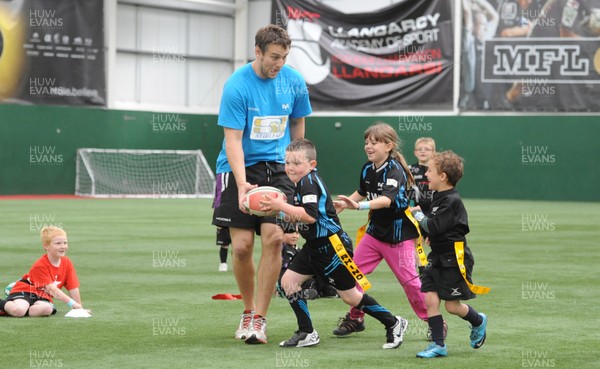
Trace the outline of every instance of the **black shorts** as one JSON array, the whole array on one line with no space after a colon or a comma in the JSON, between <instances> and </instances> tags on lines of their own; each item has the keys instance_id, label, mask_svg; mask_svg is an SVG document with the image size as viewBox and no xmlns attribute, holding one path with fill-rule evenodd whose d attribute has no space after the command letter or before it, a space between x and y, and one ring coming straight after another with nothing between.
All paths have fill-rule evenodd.
<instances>
[{"instance_id":1,"label":"black shorts","mask_svg":"<svg viewBox=\"0 0 600 369\"><path fill-rule=\"evenodd\" d=\"M295 255L288 269L303 275L307 275L312 276L316 275L321 276L324 280L329 282L335 289L343 291L351 289L356 286L356 281L352 275L341 261L330 242L327 238L320 238L304 245L300 251ZM352 256L352 243L349 237L344 233L340 237L349 255Z\"/></svg>"},{"instance_id":2,"label":"black shorts","mask_svg":"<svg viewBox=\"0 0 600 369\"><path fill-rule=\"evenodd\" d=\"M221 247L223 246L227 246L231 244L231 239L229 229L225 227L216 227L216 245Z\"/></svg>"},{"instance_id":3,"label":"black shorts","mask_svg":"<svg viewBox=\"0 0 600 369\"><path fill-rule=\"evenodd\" d=\"M6 301L12 301L22 299L28 302L30 306L34 305L38 301L42 301L46 302L52 306L53 310L52 315L56 314L57 311L53 303L47 299L42 298L34 293L26 292L18 292L12 293L6 298ZM27 317L29 313L27 311L26 315Z\"/></svg>"},{"instance_id":4,"label":"black shorts","mask_svg":"<svg viewBox=\"0 0 600 369\"><path fill-rule=\"evenodd\" d=\"M455 254L451 253L439 255L433 252L428 255L428 265L423 268L420 276L421 282L421 292L436 292L441 300L468 300L477 297L468 287L461 273L457 263ZM469 249L465 246L465 267L467 271L467 278L471 284L473 282L471 277L474 263L472 255Z\"/></svg>"},{"instance_id":5,"label":"black shorts","mask_svg":"<svg viewBox=\"0 0 600 369\"><path fill-rule=\"evenodd\" d=\"M239 209L238 202L238 188L232 172L218 174L215 194L213 218L212 224L221 227L228 227L247 229L254 229L259 235L261 223L277 223L281 222L275 217L261 217L244 213ZM255 184L259 186L270 186L275 187L283 191L288 198L288 202L292 201L294 190L294 185L285 172L285 168L284 164L273 162L260 162L246 168L246 181L251 184Z\"/></svg>"}]
</instances>

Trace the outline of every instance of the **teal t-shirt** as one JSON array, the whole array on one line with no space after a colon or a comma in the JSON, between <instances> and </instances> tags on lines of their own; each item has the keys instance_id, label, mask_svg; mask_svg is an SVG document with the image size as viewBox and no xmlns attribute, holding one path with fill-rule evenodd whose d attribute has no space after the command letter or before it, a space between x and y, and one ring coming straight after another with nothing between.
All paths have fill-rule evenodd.
<instances>
[{"instance_id":1,"label":"teal t-shirt","mask_svg":"<svg viewBox=\"0 0 600 369\"><path fill-rule=\"evenodd\" d=\"M221 101L218 119L218 125L224 127L243 131L242 145L244 153L246 167L262 161L275 161L284 164L286 147L290 142L289 119L294 118L302 118L311 114L312 110L305 81L301 74L285 64L275 79L263 79L257 76L250 62L234 72L229 78L225 84ZM224 139L221 151L217 159L217 173L232 172L226 157Z\"/></svg>"}]
</instances>

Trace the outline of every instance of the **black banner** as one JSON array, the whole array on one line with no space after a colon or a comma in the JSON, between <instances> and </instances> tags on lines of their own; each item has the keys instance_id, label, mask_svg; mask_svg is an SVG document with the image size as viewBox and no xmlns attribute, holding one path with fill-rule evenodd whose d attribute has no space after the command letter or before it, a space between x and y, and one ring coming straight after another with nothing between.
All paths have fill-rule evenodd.
<instances>
[{"instance_id":1,"label":"black banner","mask_svg":"<svg viewBox=\"0 0 600 369\"><path fill-rule=\"evenodd\" d=\"M461 65L461 88L459 108L469 110L560 111L600 111L600 0L533 0L529 1L507 0L464 0Z\"/></svg>"},{"instance_id":2,"label":"black banner","mask_svg":"<svg viewBox=\"0 0 600 369\"><path fill-rule=\"evenodd\" d=\"M0 2L0 102L66 105L105 105L105 70L103 28L103 0L12 0Z\"/></svg>"},{"instance_id":3,"label":"black banner","mask_svg":"<svg viewBox=\"0 0 600 369\"><path fill-rule=\"evenodd\" d=\"M344 14L315 0L273 0L272 23L285 27L292 38L292 49L288 57L288 64L301 72L307 81L313 106L320 109L332 109L349 108L360 110L387 109L406 109L430 106L451 108L453 77L453 33L451 3L446 0L410 0L373 12L362 14Z\"/></svg>"}]
</instances>

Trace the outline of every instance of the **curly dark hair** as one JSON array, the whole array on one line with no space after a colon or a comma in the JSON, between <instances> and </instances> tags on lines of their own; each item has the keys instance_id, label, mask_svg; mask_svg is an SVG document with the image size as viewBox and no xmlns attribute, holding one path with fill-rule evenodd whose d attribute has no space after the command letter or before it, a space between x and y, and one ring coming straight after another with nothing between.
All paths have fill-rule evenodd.
<instances>
[{"instance_id":1,"label":"curly dark hair","mask_svg":"<svg viewBox=\"0 0 600 369\"><path fill-rule=\"evenodd\" d=\"M439 173L446 173L449 182L452 186L456 186L456 185L462 177L464 173L464 159L452 151L448 150L438 153L436 153L430 162L430 165L434 165Z\"/></svg>"}]
</instances>

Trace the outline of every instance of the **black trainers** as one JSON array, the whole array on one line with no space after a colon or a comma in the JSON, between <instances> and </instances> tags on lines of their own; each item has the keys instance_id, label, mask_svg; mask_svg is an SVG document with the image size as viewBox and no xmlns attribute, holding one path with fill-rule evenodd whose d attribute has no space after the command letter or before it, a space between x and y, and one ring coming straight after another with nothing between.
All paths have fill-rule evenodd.
<instances>
[{"instance_id":1,"label":"black trainers","mask_svg":"<svg viewBox=\"0 0 600 369\"><path fill-rule=\"evenodd\" d=\"M338 326L337 328L333 330L333 334L337 336L346 336L352 333L356 332L360 332L365 330L364 319L354 319L350 318L350 313L347 313L345 317L339 319Z\"/></svg>"},{"instance_id":2,"label":"black trainers","mask_svg":"<svg viewBox=\"0 0 600 369\"><path fill-rule=\"evenodd\" d=\"M319 336L316 330L313 330L313 332L309 333L297 331L294 334L291 338L285 341L280 342L279 347L307 347L317 345L320 341Z\"/></svg>"}]
</instances>

